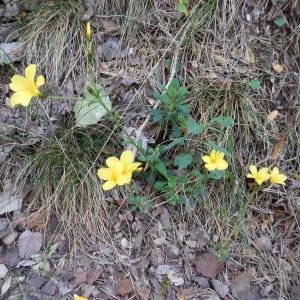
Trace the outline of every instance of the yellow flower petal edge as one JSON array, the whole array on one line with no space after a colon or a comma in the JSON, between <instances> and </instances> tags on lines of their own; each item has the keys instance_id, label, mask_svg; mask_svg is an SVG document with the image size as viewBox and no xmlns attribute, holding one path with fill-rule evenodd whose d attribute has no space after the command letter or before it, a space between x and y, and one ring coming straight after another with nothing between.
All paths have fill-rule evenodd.
<instances>
[{"instance_id":1,"label":"yellow flower petal edge","mask_svg":"<svg viewBox=\"0 0 300 300\"><path fill-rule=\"evenodd\" d=\"M88 298L82 296L78 296L76 293L73 297L74 300L88 300Z\"/></svg>"},{"instance_id":2,"label":"yellow flower petal edge","mask_svg":"<svg viewBox=\"0 0 300 300\"><path fill-rule=\"evenodd\" d=\"M250 173L247 174L247 178L251 178L255 180L258 184L259 185L263 185L261 184L269 180L270 176L271 176L269 172L268 168L262 168L258 170L257 171L257 167L254 165L252 165L248 168L250 169Z\"/></svg>"},{"instance_id":3,"label":"yellow flower petal edge","mask_svg":"<svg viewBox=\"0 0 300 300\"><path fill-rule=\"evenodd\" d=\"M134 162L134 154L131 150L126 150L122 152L119 160L117 157L110 157L106 159L106 163L107 167L105 167L98 169L97 174L99 178L106 181L102 186L103 190L107 191L112 189L117 186L122 186L130 183L132 179L132 173L136 171L142 171L141 162Z\"/></svg>"},{"instance_id":4,"label":"yellow flower petal edge","mask_svg":"<svg viewBox=\"0 0 300 300\"><path fill-rule=\"evenodd\" d=\"M88 41L91 41L91 34L92 36L91 26L90 22L87 22L86 25L86 36Z\"/></svg>"},{"instance_id":5,"label":"yellow flower petal edge","mask_svg":"<svg viewBox=\"0 0 300 300\"><path fill-rule=\"evenodd\" d=\"M45 78L40 74L35 81L36 69L36 64L31 64L26 67L24 72L25 76L18 75L18 74L14 75L11 79L11 83L9 85L10 89L14 92L11 97L10 104L13 108L17 105L28 106L32 98L41 96L41 93L39 89L45 82Z\"/></svg>"},{"instance_id":6,"label":"yellow flower petal edge","mask_svg":"<svg viewBox=\"0 0 300 300\"><path fill-rule=\"evenodd\" d=\"M226 160L224 158L224 153L220 151L216 151L214 148L210 153L210 155L206 155L202 156L202 159L205 163L205 168L210 171L219 170L221 171L226 169L228 168L228 164Z\"/></svg>"},{"instance_id":7,"label":"yellow flower petal edge","mask_svg":"<svg viewBox=\"0 0 300 300\"><path fill-rule=\"evenodd\" d=\"M281 174L278 168L279 167L275 167L271 170L270 175L270 182L273 183L281 185L285 185L285 181L287 178L287 176L283 174Z\"/></svg>"}]
</instances>

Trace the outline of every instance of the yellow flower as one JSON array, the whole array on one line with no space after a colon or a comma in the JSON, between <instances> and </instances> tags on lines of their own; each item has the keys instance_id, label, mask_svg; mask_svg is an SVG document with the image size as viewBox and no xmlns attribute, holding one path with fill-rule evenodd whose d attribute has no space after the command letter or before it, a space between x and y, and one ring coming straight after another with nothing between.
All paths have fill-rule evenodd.
<instances>
[{"instance_id":1,"label":"yellow flower","mask_svg":"<svg viewBox=\"0 0 300 300\"><path fill-rule=\"evenodd\" d=\"M271 169L270 177L270 181L273 183L278 184L285 185L285 181L287 178L287 176L283 174L280 174L280 172L278 168L276 167L274 167L272 171Z\"/></svg>"},{"instance_id":2,"label":"yellow flower","mask_svg":"<svg viewBox=\"0 0 300 300\"><path fill-rule=\"evenodd\" d=\"M247 178L252 178L260 185L264 182L268 180L270 177L271 176L268 170L268 168L262 168L259 170L256 169L258 168L254 165L251 165L250 168L250 172L252 173L247 174Z\"/></svg>"},{"instance_id":3,"label":"yellow flower","mask_svg":"<svg viewBox=\"0 0 300 300\"><path fill-rule=\"evenodd\" d=\"M206 167L209 171L218 170L224 170L228 168L228 164L224 159L224 153L220 151L217 151L213 149L208 157L208 155L203 156L202 159L205 163L205 169Z\"/></svg>"},{"instance_id":4,"label":"yellow flower","mask_svg":"<svg viewBox=\"0 0 300 300\"><path fill-rule=\"evenodd\" d=\"M88 298L80 296L79 297L76 293L74 296L74 300L88 300Z\"/></svg>"},{"instance_id":5,"label":"yellow flower","mask_svg":"<svg viewBox=\"0 0 300 300\"><path fill-rule=\"evenodd\" d=\"M86 27L86 36L88 41L91 41L91 37L92 33L91 30L91 26L90 22L87 22Z\"/></svg>"},{"instance_id":6,"label":"yellow flower","mask_svg":"<svg viewBox=\"0 0 300 300\"><path fill-rule=\"evenodd\" d=\"M14 75L11 80L9 87L14 92L10 100L11 107L17 106L16 105L20 104L24 106L28 106L32 97L36 97L41 96L41 94L38 88L45 84L45 78L41 75L37 77L36 82L35 80L36 68L36 64L30 64L25 70L25 76L18 75Z\"/></svg>"},{"instance_id":7,"label":"yellow flower","mask_svg":"<svg viewBox=\"0 0 300 300\"><path fill-rule=\"evenodd\" d=\"M113 157L109 157L106 161L107 168L100 168L97 174L99 178L106 181L102 186L103 190L109 190L113 188L117 185L121 186L127 184L131 183L132 173L135 171L141 171L141 162L134 162L134 155L132 151L126 149L121 155L120 159Z\"/></svg>"}]
</instances>

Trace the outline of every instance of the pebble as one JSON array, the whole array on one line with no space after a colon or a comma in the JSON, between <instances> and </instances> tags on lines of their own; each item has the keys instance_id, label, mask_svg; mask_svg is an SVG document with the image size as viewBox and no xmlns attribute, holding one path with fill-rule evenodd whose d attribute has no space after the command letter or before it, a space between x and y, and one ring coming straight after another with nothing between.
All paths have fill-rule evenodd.
<instances>
[{"instance_id":1,"label":"pebble","mask_svg":"<svg viewBox=\"0 0 300 300\"><path fill-rule=\"evenodd\" d=\"M6 245L8 246L9 245L13 244L17 237L18 237L19 233L15 231L14 231L10 233L3 238L2 237L2 242Z\"/></svg>"},{"instance_id":2,"label":"pebble","mask_svg":"<svg viewBox=\"0 0 300 300\"><path fill-rule=\"evenodd\" d=\"M8 268L3 264L0 264L0 279L4 279L6 276L8 272Z\"/></svg>"}]
</instances>

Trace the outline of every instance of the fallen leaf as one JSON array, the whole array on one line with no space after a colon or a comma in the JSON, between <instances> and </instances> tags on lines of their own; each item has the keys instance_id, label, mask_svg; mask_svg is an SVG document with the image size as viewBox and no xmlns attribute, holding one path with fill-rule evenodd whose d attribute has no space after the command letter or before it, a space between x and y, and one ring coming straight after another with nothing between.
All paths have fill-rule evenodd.
<instances>
[{"instance_id":1,"label":"fallen leaf","mask_svg":"<svg viewBox=\"0 0 300 300\"><path fill-rule=\"evenodd\" d=\"M291 299L300 299L300 285L296 286L292 286L290 290L290 293Z\"/></svg>"},{"instance_id":2,"label":"fallen leaf","mask_svg":"<svg viewBox=\"0 0 300 300\"><path fill-rule=\"evenodd\" d=\"M108 35L115 36L119 35L121 31L120 27L115 21L111 20L106 20L102 21L103 28L104 30L104 34Z\"/></svg>"},{"instance_id":3,"label":"fallen leaf","mask_svg":"<svg viewBox=\"0 0 300 300\"><path fill-rule=\"evenodd\" d=\"M139 231L135 238L133 245L134 250L135 249L139 249L142 245L143 240L145 235L146 229L146 228L144 225Z\"/></svg>"},{"instance_id":4,"label":"fallen leaf","mask_svg":"<svg viewBox=\"0 0 300 300\"><path fill-rule=\"evenodd\" d=\"M248 299L244 297L251 292L251 286L250 284L253 277L249 273L245 271L245 272L239 274L232 279L231 287L232 295L237 299Z\"/></svg>"},{"instance_id":5,"label":"fallen leaf","mask_svg":"<svg viewBox=\"0 0 300 300\"><path fill-rule=\"evenodd\" d=\"M18 249L14 248L15 249L10 249L9 251L5 251L5 253L4 254L0 254L0 263L3 264L4 264L9 267L13 266L18 264L21 258L20 258L19 254Z\"/></svg>"},{"instance_id":6,"label":"fallen leaf","mask_svg":"<svg viewBox=\"0 0 300 300\"><path fill-rule=\"evenodd\" d=\"M205 253L205 254L198 256L195 263L197 272L202 275L209 278L215 278L219 273L222 269L224 265L218 258L215 254L211 253Z\"/></svg>"},{"instance_id":7,"label":"fallen leaf","mask_svg":"<svg viewBox=\"0 0 300 300\"><path fill-rule=\"evenodd\" d=\"M167 209L167 208L164 207L163 210L162 214L160 216L160 221L162 225L162 226L165 230L169 230L173 227L172 226L170 215Z\"/></svg>"},{"instance_id":8,"label":"fallen leaf","mask_svg":"<svg viewBox=\"0 0 300 300\"><path fill-rule=\"evenodd\" d=\"M87 282L92 285L100 276L103 272L103 270L104 269L100 268L98 269L97 269L93 272L89 274L88 275Z\"/></svg>"},{"instance_id":9,"label":"fallen leaf","mask_svg":"<svg viewBox=\"0 0 300 300\"><path fill-rule=\"evenodd\" d=\"M21 258L29 258L34 254L35 254L40 250L42 246L43 240L42 234L39 232L32 232L28 230L25 230L20 236L18 242L19 254Z\"/></svg>"},{"instance_id":10,"label":"fallen leaf","mask_svg":"<svg viewBox=\"0 0 300 300\"><path fill-rule=\"evenodd\" d=\"M0 215L21 209L22 205L22 200L21 193L17 190L16 185L11 182L12 181L8 181L4 184L3 189L3 190L4 191L0 192Z\"/></svg>"},{"instance_id":11,"label":"fallen leaf","mask_svg":"<svg viewBox=\"0 0 300 300\"><path fill-rule=\"evenodd\" d=\"M7 293L10 288L12 279L10 275L9 277L7 277L2 286L1 291L1 296L2 296Z\"/></svg>"},{"instance_id":12,"label":"fallen leaf","mask_svg":"<svg viewBox=\"0 0 300 300\"><path fill-rule=\"evenodd\" d=\"M229 293L229 289L227 285L223 284L221 281L214 279L213 280L212 278L211 283L215 291L223 298L225 298L228 293Z\"/></svg>"},{"instance_id":13,"label":"fallen leaf","mask_svg":"<svg viewBox=\"0 0 300 300\"><path fill-rule=\"evenodd\" d=\"M257 248L263 251L267 252L271 251L272 247L272 243L270 239L270 238L262 236L262 237L255 238L254 242Z\"/></svg>"},{"instance_id":14,"label":"fallen leaf","mask_svg":"<svg viewBox=\"0 0 300 300\"><path fill-rule=\"evenodd\" d=\"M275 144L272 155L272 159L276 159L281 153L283 149L284 144L288 136L288 132L286 131L282 133L277 143Z\"/></svg>"},{"instance_id":15,"label":"fallen leaf","mask_svg":"<svg viewBox=\"0 0 300 300\"><path fill-rule=\"evenodd\" d=\"M151 291L150 290L149 288L145 286L146 287L141 287L136 289L136 292L140 299L143 300L149 300Z\"/></svg>"},{"instance_id":16,"label":"fallen leaf","mask_svg":"<svg viewBox=\"0 0 300 300\"><path fill-rule=\"evenodd\" d=\"M184 289L178 296L178 300L188 300L194 297L196 292L197 292L195 288L193 287L189 287L191 288Z\"/></svg>"},{"instance_id":17,"label":"fallen leaf","mask_svg":"<svg viewBox=\"0 0 300 300\"><path fill-rule=\"evenodd\" d=\"M273 64L272 67L276 72L280 74L284 72L285 70L285 65L281 64L283 65L279 64Z\"/></svg>"},{"instance_id":18,"label":"fallen leaf","mask_svg":"<svg viewBox=\"0 0 300 300\"><path fill-rule=\"evenodd\" d=\"M76 269L73 274L75 278L74 281L75 286L77 286L87 281L88 280L87 275L87 273L82 269Z\"/></svg>"},{"instance_id":19,"label":"fallen leaf","mask_svg":"<svg viewBox=\"0 0 300 300\"><path fill-rule=\"evenodd\" d=\"M116 293L120 295L125 295L131 293L133 291L133 287L132 283L130 279L126 279L119 281L119 282L116 288Z\"/></svg>"},{"instance_id":20,"label":"fallen leaf","mask_svg":"<svg viewBox=\"0 0 300 300\"><path fill-rule=\"evenodd\" d=\"M276 117L278 116L279 112L278 110L274 110L268 115L267 119L269 122L275 120Z\"/></svg>"},{"instance_id":21,"label":"fallen leaf","mask_svg":"<svg viewBox=\"0 0 300 300\"><path fill-rule=\"evenodd\" d=\"M255 62L255 57L253 51L252 52L251 48L247 48L245 52L245 57L248 63L250 64L254 64Z\"/></svg>"},{"instance_id":22,"label":"fallen leaf","mask_svg":"<svg viewBox=\"0 0 300 300\"><path fill-rule=\"evenodd\" d=\"M40 232L43 231L46 225L46 221L45 217L41 214L35 214L28 217L27 216L26 223L26 227L29 229L33 229Z\"/></svg>"}]
</instances>

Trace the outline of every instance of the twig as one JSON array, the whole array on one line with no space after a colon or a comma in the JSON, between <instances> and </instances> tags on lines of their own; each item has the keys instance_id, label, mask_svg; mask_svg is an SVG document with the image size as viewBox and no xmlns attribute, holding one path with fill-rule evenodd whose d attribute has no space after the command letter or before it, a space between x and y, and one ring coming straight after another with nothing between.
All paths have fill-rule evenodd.
<instances>
[{"instance_id":1,"label":"twig","mask_svg":"<svg viewBox=\"0 0 300 300\"><path fill-rule=\"evenodd\" d=\"M190 22L184 31L181 38L176 47L172 60L170 75L169 79L167 83L166 88L168 88L174 78L176 73L176 69L177 61L178 59L181 46L184 41L187 32L190 26L191 22ZM136 136L135 140L137 145L142 134L150 119L150 113L148 113L147 117L141 125L136 132ZM153 110L154 109L158 108L161 102L160 101L156 101L155 105L153 106ZM134 146L133 150L134 154L135 156L138 149Z\"/></svg>"}]
</instances>

